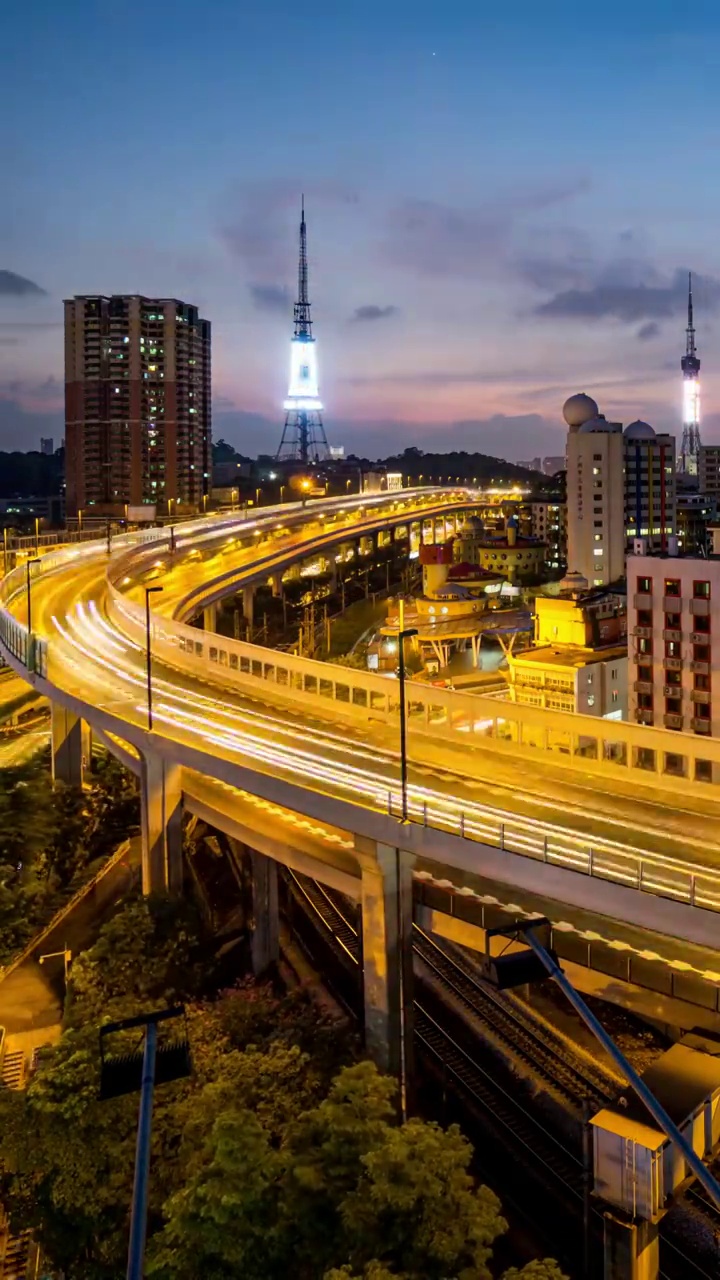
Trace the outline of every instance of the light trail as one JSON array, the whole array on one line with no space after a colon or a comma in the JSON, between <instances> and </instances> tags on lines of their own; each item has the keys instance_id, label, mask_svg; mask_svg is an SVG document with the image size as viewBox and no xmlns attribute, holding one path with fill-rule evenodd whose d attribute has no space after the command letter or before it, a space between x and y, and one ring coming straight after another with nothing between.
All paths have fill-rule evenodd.
<instances>
[{"instance_id":1,"label":"light trail","mask_svg":"<svg viewBox=\"0 0 720 1280\"><path fill-rule=\"evenodd\" d=\"M154 715L174 736L187 743L197 739L244 764L251 760L265 771L280 773L293 783L300 777L316 791L361 802L377 811L399 814L400 798L397 776L397 752L349 744L346 736L306 724L297 727L281 715L247 706L235 693L219 698L185 688L157 673L152 683L160 696ZM591 851L587 835L542 820L527 818L470 799L449 797L432 787L411 781L408 800L410 816L424 825L552 864L714 910L720 910L720 896L712 876L704 873L692 862L593 837ZM64 626L56 616L52 620L62 640L89 662L100 665L120 682L120 691L135 722L142 725L147 711L135 694L145 688L144 651L135 641L118 635L93 601L78 603ZM100 655L109 647L116 656L113 661ZM77 658L68 656L73 667L85 670Z\"/></svg>"}]
</instances>

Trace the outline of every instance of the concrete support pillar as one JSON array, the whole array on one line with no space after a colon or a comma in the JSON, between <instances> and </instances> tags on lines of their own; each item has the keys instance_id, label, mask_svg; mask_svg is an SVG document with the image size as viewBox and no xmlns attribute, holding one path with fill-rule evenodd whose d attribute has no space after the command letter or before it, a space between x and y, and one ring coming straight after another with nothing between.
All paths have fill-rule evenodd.
<instances>
[{"instance_id":1,"label":"concrete support pillar","mask_svg":"<svg viewBox=\"0 0 720 1280\"><path fill-rule=\"evenodd\" d=\"M217 630L217 604L215 602L204 607L203 612L203 629L214 634Z\"/></svg>"},{"instance_id":2,"label":"concrete support pillar","mask_svg":"<svg viewBox=\"0 0 720 1280\"><path fill-rule=\"evenodd\" d=\"M155 753L141 756L141 825L142 847L142 888L145 895L155 892L176 894L182 891L182 798L180 766L166 761Z\"/></svg>"},{"instance_id":3,"label":"concrete support pillar","mask_svg":"<svg viewBox=\"0 0 720 1280\"><path fill-rule=\"evenodd\" d=\"M604 1261L603 1280L656 1280L659 1275L659 1244L658 1225L643 1220L627 1218L618 1211L604 1213Z\"/></svg>"},{"instance_id":4,"label":"concrete support pillar","mask_svg":"<svg viewBox=\"0 0 720 1280\"><path fill-rule=\"evenodd\" d=\"M252 923L251 958L253 974L258 977L279 959L279 922L277 866L274 860L252 849L250 851L253 889L252 902Z\"/></svg>"},{"instance_id":5,"label":"concrete support pillar","mask_svg":"<svg viewBox=\"0 0 720 1280\"><path fill-rule=\"evenodd\" d=\"M368 1053L381 1069L396 1077L400 1083L401 1112L406 1115L409 1094L413 1080L413 1017L412 896L414 855L401 849L379 844L365 837L355 836L355 847L362 869L362 940L365 1042Z\"/></svg>"},{"instance_id":6,"label":"concrete support pillar","mask_svg":"<svg viewBox=\"0 0 720 1280\"><path fill-rule=\"evenodd\" d=\"M52 769L53 782L58 782L77 787L82 786L86 772L90 771L92 743L90 726L75 713L53 702L51 706Z\"/></svg>"},{"instance_id":7,"label":"concrete support pillar","mask_svg":"<svg viewBox=\"0 0 720 1280\"><path fill-rule=\"evenodd\" d=\"M244 616L249 627L253 628L254 622L254 586L245 586L242 591L243 611Z\"/></svg>"},{"instance_id":8,"label":"concrete support pillar","mask_svg":"<svg viewBox=\"0 0 720 1280\"><path fill-rule=\"evenodd\" d=\"M273 597L278 598L282 598L282 578L279 573L271 575L270 580L271 589Z\"/></svg>"}]
</instances>

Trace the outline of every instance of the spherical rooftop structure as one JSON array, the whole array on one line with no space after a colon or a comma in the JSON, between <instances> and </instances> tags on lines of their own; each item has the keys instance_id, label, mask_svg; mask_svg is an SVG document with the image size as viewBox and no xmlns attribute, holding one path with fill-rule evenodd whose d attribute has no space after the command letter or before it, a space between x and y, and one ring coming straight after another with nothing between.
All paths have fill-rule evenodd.
<instances>
[{"instance_id":1,"label":"spherical rooftop structure","mask_svg":"<svg viewBox=\"0 0 720 1280\"><path fill-rule=\"evenodd\" d=\"M609 423L603 414L599 414L583 422L577 429L579 433L608 433L612 431L619 431L620 428L613 424Z\"/></svg>"},{"instance_id":2,"label":"spherical rooftop structure","mask_svg":"<svg viewBox=\"0 0 720 1280\"><path fill-rule=\"evenodd\" d=\"M460 532L461 536L483 535L484 531L484 526L482 521L479 517L470 515L465 519L461 527Z\"/></svg>"},{"instance_id":3,"label":"spherical rooftop structure","mask_svg":"<svg viewBox=\"0 0 720 1280\"><path fill-rule=\"evenodd\" d=\"M597 417L599 410L597 403L593 398L584 393L578 393L568 398L563 407L563 416L571 431L576 430L590 419Z\"/></svg>"},{"instance_id":4,"label":"spherical rooftop structure","mask_svg":"<svg viewBox=\"0 0 720 1280\"><path fill-rule=\"evenodd\" d=\"M654 439L656 434L654 429L647 423L641 420L636 420L628 425L625 429L623 434L626 439L633 440Z\"/></svg>"},{"instance_id":5,"label":"spherical rooftop structure","mask_svg":"<svg viewBox=\"0 0 720 1280\"><path fill-rule=\"evenodd\" d=\"M588 579L578 571L569 571L559 583L559 589L561 593L581 593L587 591L589 587Z\"/></svg>"}]
</instances>

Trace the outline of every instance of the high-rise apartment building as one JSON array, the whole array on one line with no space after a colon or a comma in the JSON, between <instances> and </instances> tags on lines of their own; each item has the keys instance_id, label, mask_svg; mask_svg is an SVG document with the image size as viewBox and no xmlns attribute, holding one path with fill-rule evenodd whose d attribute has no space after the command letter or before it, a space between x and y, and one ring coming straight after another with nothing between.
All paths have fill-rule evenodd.
<instances>
[{"instance_id":1,"label":"high-rise apartment building","mask_svg":"<svg viewBox=\"0 0 720 1280\"><path fill-rule=\"evenodd\" d=\"M43 456L51 456L54 452L54 442L53 438L40 438L40 451Z\"/></svg>"},{"instance_id":2,"label":"high-rise apartment building","mask_svg":"<svg viewBox=\"0 0 720 1280\"><path fill-rule=\"evenodd\" d=\"M629 671L629 718L638 722L676 730L716 736L720 733L720 626L714 624L713 601L720 600L720 560L665 554L630 556L627 563Z\"/></svg>"},{"instance_id":3,"label":"high-rise apartment building","mask_svg":"<svg viewBox=\"0 0 720 1280\"><path fill-rule=\"evenodd\" d=\"M199 317L196 307L175 299L152 299L136 295L79 296L65 302L66 461L67 515L93 508L97 514L122 515L127 505L156 504L158 514L200 507L211 486L211 324Z\"/></svg>"},{"instance_id":4,"label":"high-rise apartment building","mask_svg":"<svg viewBox=\"0 0 720 1280\"><path fill-rule=\"evenodd\" d=\"M720 446L701 445L699 451L698 480L699 492L720 504Z\"/></svg>"},{"instance_id":5,"label":"high-rise apartment building","mask_svg":"<svg viewBox=\"0 0 720 1280\"><path fill-rule=\"evenodd\" d=\"M595 401L583 394L568 399L563 412L569 428L567 445L568 569L581 573L591 587L606 585L624 576L625 557L637 538L644 538L648 550L664 550L676 532L675 441L673 436L657 434L649 424L637 420L623 430L622 424L609 422L599 413Z\"/></svg>"}]
</instances>

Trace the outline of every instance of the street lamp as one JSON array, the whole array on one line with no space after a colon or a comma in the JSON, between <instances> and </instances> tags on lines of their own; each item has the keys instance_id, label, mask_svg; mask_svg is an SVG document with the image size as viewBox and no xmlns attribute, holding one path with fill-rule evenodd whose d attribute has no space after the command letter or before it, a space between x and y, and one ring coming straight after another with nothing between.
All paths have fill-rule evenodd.
<instances>
[{"instance_id":1,"label":"street lamp","mask_svg":"<svg viewBox=\"0 0 720 1280\"><path fill-rule=\"evenodd\" d=\"M283 503L284 501L284 494L286 487L285 485L280 485L280 502Z\"/></svg>"},{"instance_id":2,"label":"street lamp","mask_svg":"<svg viewBox=\"0 0 720 1280\"><path fill-rule=\"evenodd\" d=\"M69 967L72 961L72 952L66 945L64 949L53 953L48 953L44 954L39 957L39 964L43 965L44 961L54 958L62 957L64 961L64 973L65 985L67 989L69 973Z\"/></svg>"},{"instance_id":3,"label":"street lamp","mask_svg":"<svg viewBox=\"0 0 720 1280\"><path fill-rule=\"evenodd\" d=\"M203 514L207 514L207 510L208 494L204 493L202 496L203 508Z\"/></svg>"},{"instance_id":4,"label":"street lamp","mask_svg":"<svg viewBox=\"0 0 720 1280\"><path fill-rule=\"evenodd\" d=\"M256 495L256 505L259 506L260 504L260 496L262 492L262 488L258 487L255 491Z\"/></svg>"},{"instance_id":5,"label":"street lamp","mask_svg":"<svg viewBox=\"0 0 720 1280\"><path fill-rule=\"evenodd\" d=\"M406 628L398 631L399 659L398 673L399 681L400 719L401 775L401 820L403 824L408 824L407 769L407 750L406 739L407 735L405 689L405 671L404 644L405 640L418 634L417 628Z\"/></svg>"},{"instance_id":6,"label":"street lamp","mask_svg":"<svg viewBox=\"0 0 720 1280\"><path fill-rule=\"evenodd\" d=\"M36 557L39 556L39 517L36 516L34 521L35 527L35 551Z\"/></svg>"},{"instance_id":7,"label":"street lamp","mask_svg":"<svg viewBox=\"0 0 720 1280\"><path fill-rule=\"evenodd\" d=\"M148 731L152 731L153 726L152 707L151 630L150 596L154 593L162 592L163 588L159 586L145 586L146 643L147 698L147 711Z\"/></svg>"},{"instance_id":8,"label":"street lamp","mask_svg":"<svg viewBox=\"0 0 720 1280\"><path fill-rule=\"evenodd\" d=\"M40 557L35 557L26 561L26 579L27 601L27 616L28 646L29 646L32 633L32 618L31 595L31 579L30 566L36 563L40 563Z\"/></svg>"}]
</instances>

